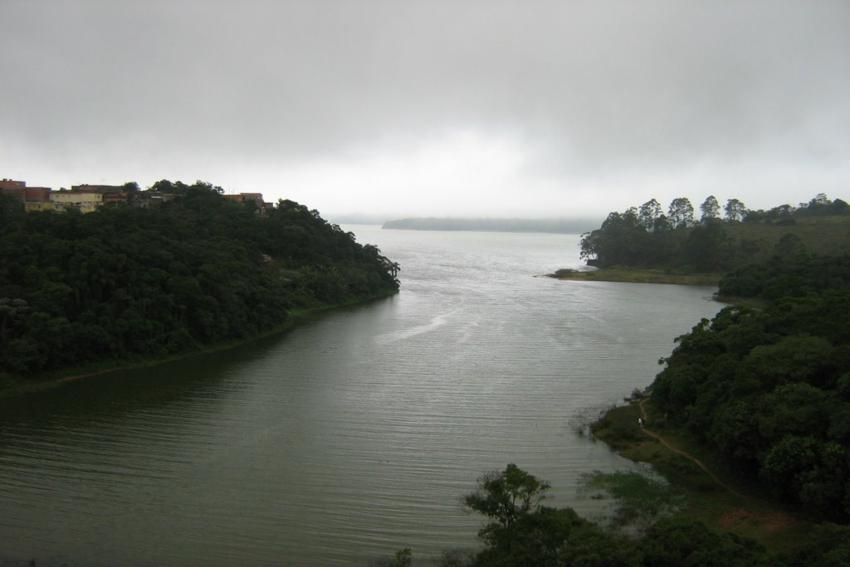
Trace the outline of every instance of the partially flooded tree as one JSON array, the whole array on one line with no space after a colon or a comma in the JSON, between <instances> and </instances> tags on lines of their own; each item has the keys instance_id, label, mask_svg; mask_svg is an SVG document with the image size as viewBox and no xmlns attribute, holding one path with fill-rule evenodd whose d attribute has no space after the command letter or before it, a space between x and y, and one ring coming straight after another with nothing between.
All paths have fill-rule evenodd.
<instances>
[{"instance_id":1,"label":"partially flooded tree","mask_svg":"<svg viewBox=\"0 0 850 567\"><path fill-rule=\"evenodd\" d=\"M545 497L545 493L550 487L548 482L540 480L511 463L501 472L494 471L486 474L479 479L479 489L465 497L464 501L467 507L492 519L494 523L489 525L496 527L510 528L520 517L537 510L541 502Z\"/></svg>"}]
</instances>

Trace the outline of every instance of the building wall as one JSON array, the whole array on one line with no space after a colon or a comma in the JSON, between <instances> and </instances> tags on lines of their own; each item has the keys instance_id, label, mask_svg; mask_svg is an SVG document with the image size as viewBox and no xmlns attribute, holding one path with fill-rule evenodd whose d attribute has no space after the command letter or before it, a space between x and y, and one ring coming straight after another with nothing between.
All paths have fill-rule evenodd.
<instances>
[{"instance_id":1,"label":"building wall","mask_svg":"<svg viewBox=\"0 0 850 567\"><path fill-rule=\"evenodd\" d=\"M50 197L51 189L47 187L27 187L24 192L26 202L50 202Z\"/></svg>"},{"instance_id":2,"label":"building wall","mask_svg":"<svg viewBox=\"0 0 850 567\"><path fill-rule=\"evenodd\" d=\"M56 210L55 204L49 201L45 202L35 201L28 201L24 203L25 211L29 212L36 211L52 211Z\"/></svg>"},{"instance_id":3,"label":"building wall","mask_svg":"<svg viewBox=\"0 0 850 567\"><path fill-rule=\"evenodd\" d=\"M17 181L9 179L3 178L5 179L0 180L0 189L22 189L26 187L26 182L22 181Z\"/></svg>"},{"instance_id":4,"label":"building wall","mask_svg":"<svg viewBox=\"0 0 850 567\"><path fill-rule=\"evenodd\" d=\"M21 187L0 187L0 192L3 196L10 197L21 202L25 202L25 189Z\"/></svg>"},{"instance_id":5,"label":"building wall","mask_svg":"<svg viewBox=\"0 0 850 567\"><path fill-rule=\"evenodd\" d=\"M92 212L102 205L102 195L98 193L62 191L50 193L50 199L57 210L65 210L75 208L84 213Z\"/></svg>"},{"instance_id":6,"label":"building wall","mask_svg":"<svg viewBox=\"0 0 850 567\"><path fill-rule=\"evenodd\" d=\"M53 206L50 202L50 197L51 189L46 187L24 187L25 183L7 180L3 180L0 184L0 194L11 197L24 204L25 211L44 210L52 210Z\"/></svg>"}]
</instances>

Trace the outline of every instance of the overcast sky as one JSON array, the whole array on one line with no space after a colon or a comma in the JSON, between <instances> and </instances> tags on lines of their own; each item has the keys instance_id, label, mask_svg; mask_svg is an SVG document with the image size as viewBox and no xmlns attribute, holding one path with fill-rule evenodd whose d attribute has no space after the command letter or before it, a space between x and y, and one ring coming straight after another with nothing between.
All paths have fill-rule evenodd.
<instances>
[{"instance_id":1,"label":"overcast sky","mask_svg":"<svg viewBox=\"0 0 850 567\"><path fill-rule=\"evenodd\" d=\"M86 182L119 183L134 179L144 187L161 178L211 181L229 191L263 191L267 199L292 198L331 216L356 212L382 215L547 216L603 215L656 197L666 205L675 196L688 196L696 205L711 192L722 200L737 196L753 209L807 200L820 191L850 201L850 1L559 1L555 2L361 1L248 2L180 1L157 2L0 0L0 176L56 187Z\"/></svg>"}]
</instances>

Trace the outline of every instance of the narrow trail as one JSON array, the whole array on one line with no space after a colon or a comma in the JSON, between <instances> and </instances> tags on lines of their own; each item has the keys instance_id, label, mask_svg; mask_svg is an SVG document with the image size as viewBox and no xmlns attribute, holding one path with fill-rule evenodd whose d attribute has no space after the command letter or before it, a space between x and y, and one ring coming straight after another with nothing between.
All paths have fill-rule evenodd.
<instances>
[{"instance_id":1,"label":"narrow trail","mask_svg":"<svg viewBox=\"0 0 850 567\"><path fill-rule=\"evenodd\" d=\"M744 496L724 483L697 458L691 454L674 446L659 434L643 427L642 432L656 440L669 450L677 454L686 458L695 464L703 471L717 484L730 493L740 498L745 498ZM638 404L644 424L648 422L648 419L644 405L645 400L640 400Z\"/></svg>"}]
</instances>

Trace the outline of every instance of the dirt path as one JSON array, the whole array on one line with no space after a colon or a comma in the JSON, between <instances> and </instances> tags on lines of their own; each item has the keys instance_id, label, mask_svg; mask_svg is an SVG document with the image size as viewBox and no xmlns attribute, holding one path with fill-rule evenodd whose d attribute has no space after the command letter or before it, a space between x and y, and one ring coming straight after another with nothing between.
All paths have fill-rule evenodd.
<instances>
[{"instance_id":1,"label":"dirt path","mask_svg":"<svg viewBox=\"0 0 850 567\"><path fill-rule=\"evenodd\" d=\"M655 439L665 447L671 451L686 458L695 464L711 478L717 484L730 493L741 498L745 497L733 489L723 482L713 473L697 458L691 454L674 446L659 434L644 427L642 429L645 434ZM644 405L645 400L640 400L638 404L640 409L641 415L644 423L648 423L648 420Z\"/></svg>"}]
</instances>

